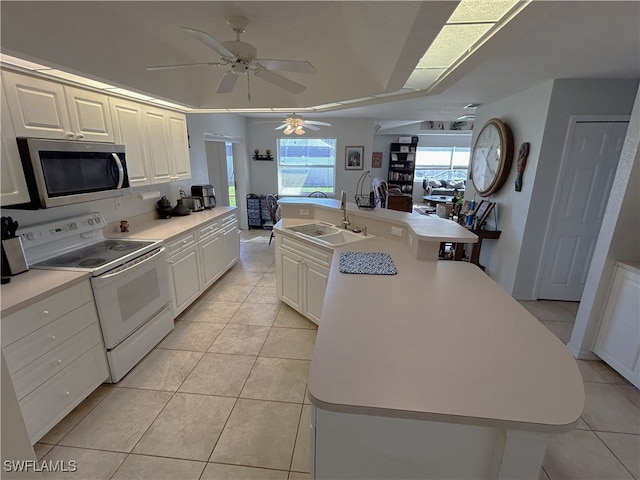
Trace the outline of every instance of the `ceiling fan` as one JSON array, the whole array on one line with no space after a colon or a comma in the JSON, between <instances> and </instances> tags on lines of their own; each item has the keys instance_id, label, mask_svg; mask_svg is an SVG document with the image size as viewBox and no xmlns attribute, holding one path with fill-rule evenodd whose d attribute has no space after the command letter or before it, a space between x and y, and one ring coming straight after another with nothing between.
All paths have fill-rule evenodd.
<instances>
[{"instance_id":1,"label":"ceiling fan","mask_svg":"<svg viewBox=\"0 0 640 480\"><path fill-rule=\"evenodd\" d=\"M293 133L297 135L302 135L306 133L305 128L310 130L317 131L319 130L318 126L331 126L331 124L326 122L308 120L304 120L301 116L294 114L282 121L281 125L275 128L275 130L283 130L284 135L289 135ZM274 123L278 121L263 121L255 123Z\"/></svg>"},{"instance_id":2,"label":"ceiling fan","mask_svg":"<svg viewBox=\"0 0 640 480\"><path fill-rule=\"evenodd\" d=\"M216 89L216 93L228 93L232 92L240 75L246 75L249 86L249 72L253 72L255 76L289 92L296 94L301 93L306 87L275 72L280 71L299 73L316 73L314 66L308 61L265 59L257 58L257 50L253 45L240 41L240 35L245 32L248 21L245 17L232 16L226 22L236 34L237 39L219 42L206 32L186 27L181 28L195 37L200 41L217 52L221 57L220 62L210 62L154 66L145 68L150 71L181 68L200 67L217 67L230 66ZM249 91L249 100L251 99Z\"/></svg>"}]
</instances>

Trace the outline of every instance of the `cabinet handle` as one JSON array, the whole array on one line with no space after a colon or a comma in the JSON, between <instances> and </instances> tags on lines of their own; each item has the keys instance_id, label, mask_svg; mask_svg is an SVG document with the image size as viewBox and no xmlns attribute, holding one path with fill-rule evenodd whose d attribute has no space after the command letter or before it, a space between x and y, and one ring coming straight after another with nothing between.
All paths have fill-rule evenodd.
<instances>
[{"instance_id":1,"label":"cabinet handle","mask_svg":"<svg viewBox=\"0 0 640 480\"><path fill-rule=\"evenodd\" d=\"M54 335L52 335L49 337L51 342L55 341L56 340L56 336Z\"/></svg>"},{"instance_id":2,"label":"cabinet handle","mask_svg":"<svg viewBox=\"0 0 640 480\"><path fill-rule=\"evenodd\" d=\"M67 132L66 135L66 137L71 138L75 137L74 136L74 133L72 132Z\"/></svg>"},{"instance_id":3,"label":"cabinet handle","mask_svg":"<svg viewBox=\"0 0 640 480\"><path fill-rule=\"evenodd\" d=\"M42 316L46 316L49 315L49 311L45 310L42 312Z\"/></svg>"},{"instance_id":4,"label":"cabinet handle","mask_svg":"<svg viewBox=\"0 0 640 480\"><path fill-rule=\"evenodd\" d=\"M65 397L69 397L71 394L71 392L69 391L65 391L64 394Z\"/></svg>"},{"instance_id":5,"label":"cabinet handle","mask_svg":"<svg viewBox=\"0 0 640 480\"><path fill-rule=\"evenodd\" d=\"M80 133L76 135L76 139L77 138L81 139L84 138L84 134Z\"/></svg>"},{"instance_id":6,"label":"cabinet handle","mask_svg":"<svg viewBox=\"0 0 640 480\"><path fill-rule=\"evenodd\" d=\"M52 361L53 366L58 366L62 364L62 360L60 359L58 359L53 362Z\"/></svg>"}]
</instances>

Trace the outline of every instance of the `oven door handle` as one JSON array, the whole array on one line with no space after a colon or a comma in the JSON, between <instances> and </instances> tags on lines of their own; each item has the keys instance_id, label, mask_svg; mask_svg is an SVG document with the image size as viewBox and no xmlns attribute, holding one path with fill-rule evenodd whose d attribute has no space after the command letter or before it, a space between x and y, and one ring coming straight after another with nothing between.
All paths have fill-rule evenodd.
<instances>
[{"instance_id":1,"label":"oven door handle","mask_svg":"<svg viewBox=\"0 0 640 480\"><path fill-rule=\"evenodd\" d=\"M122 162L116 153L112 152L111 154L116 164L118 171L118 183L116 188L121 189L123 185L124 181L124 170Z\"/></svg>"},{"instance_id":2,"label":"oven door handle","mask_svg":"<svg viewBox=\"0 0 640 480\"><path fill-rule=\"evenodd\" d=\"M100 280L105 280L124 274L132 269L137 268L155 259L159 255L165 252L165 248L163 245L157 252L143 260L139 262L136 262L132 265L128 267L110 274L100 275L102 276L96 277Z\"/></svg>"}]
</instances>

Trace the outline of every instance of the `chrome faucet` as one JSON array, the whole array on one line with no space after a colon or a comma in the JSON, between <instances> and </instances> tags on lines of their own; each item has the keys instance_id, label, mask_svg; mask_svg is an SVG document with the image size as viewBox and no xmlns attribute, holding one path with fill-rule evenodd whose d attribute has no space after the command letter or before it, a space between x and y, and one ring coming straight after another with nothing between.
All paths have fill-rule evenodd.
<instances>
[{"instance_id":1,"label":"chrome faucet","mask_svg":"<svg viewBox=\"0 0 640 480\"><path fill-rule=\"evenodd\" d=\"M346 211L346 193L343 189L341 192L341 207L343 215L342 222L343 228L347 228L351 223L348 218Z\"/></svg>"}]
</instances>

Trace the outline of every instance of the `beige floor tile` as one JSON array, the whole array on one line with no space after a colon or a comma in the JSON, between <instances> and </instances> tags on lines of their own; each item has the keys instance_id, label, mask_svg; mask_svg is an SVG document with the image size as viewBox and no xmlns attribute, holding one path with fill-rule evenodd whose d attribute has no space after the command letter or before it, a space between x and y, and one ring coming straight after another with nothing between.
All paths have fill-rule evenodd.
<instances>
[{"instance_id":1,"label":"beige floor tile","mask_svg":"<svg viewBox=\"0 0 640 480\"><path fill-rule=\"evenodd\" d=\"M594 361L586 361L589 365L603 377L604 377L608 383L627 385L629 384L626 380L607 364L605 362L598 360Z\"/></svg>"},{"instance_id":2,"label":"beige floor tile","mask_svg":"<svg viewBox=\"0 0 640 480\"><path fill-rule=\"evenodd\" d=\"M80 480L97 479L110 479L114 473L127 457L127 453L120 453L78 448L57 446L50 451L43 460L47 462L60 462L67 469L69 469L72 461L75 462L75 472L42 472L42 479L58 479L62 478L71 480L76 479Z\"/></svg>"},{"instance_id":3,"label":"beige floor tile","mask_svg":"<svg viewBox=\"0 0 640 480\"><path fill-rule=\"evenodd\" d=\"M550 480L549 477L544 470L544 468L541 468L539 473L538 480Z\"/></svg>"},{"instance_id":4,"label":"beige floor tile","mask_svg":"<svg viewBox=\"0 0 640 480\"><path fill-rule=\"evenodd\" d=\"M55 445L41 443L37 443L33 446L36 457L37 461L38 460L42 459L54 446Z\"/></svg>"},{"instance_id":5,"label":"beige floor tile","mask_svg":"<svg viewBox=\"0 0 640 480\"><path fill-rule=\"evenodd\" d=\"M256 357L243 355L235 355L211 353L206 353L181 386L179 391L199 394L235 397L239 395L246 380L255 362Z\"/></svg>"},{"instance_id":6,"label":"beige floor tile","mask_svg":"<svg viewBox=\"0 0 640 480\"><path fill-rule=\"evenodd\" d=\"M122 388L116 388L94 409L60 441L60 445L80 447L123 452L130 452L135 445L170 399L172 394L168 392L152 391Z\"/></svg>"},{"instance_id":7,"label":"beige floor tile","mask_svg":"<svg viewBox=\"0 0 640 480\"><path fill-rule=\"evenodd\" d=\"M261 279L264 273L258 272L251 272L240 270L229 273L223 277L220 281L221 284L231 284L242 285L255 286Z\"/></svg>"},{"instance_id":8,"label":"beige floor tile","mask_svg":"<svg viewBox=\"0 0 640 480\"><path fill-rule=\"evenodd\" d=\"M247 298L254 287L246 285L223 284L217 285L217 283L207 297L207 301L236 302L244 302Z\"/></svg>"},{"instance_id":9,"label":"beige floor tile","mask_svg":"<svg viewBox=\"0 0 640 480\"><path fill-rule=\"evenodd\" d=\"M640 478L640 435L636 435L601 432L595 432L598 436L631 473L636 479Z\"/></svg>"},{"instance_id":10,"label":"beige floor tile","mask_svg":"<svg viewBox=\"0 0 640 480\"><path fill-rule=\"evenodd\" d=\"M624 467L594 433L580 430L575 430L558 437L550 443L543 462L543 466L551 480L561 480L565 479L580 480L590 479L595 480L620 480L633 478Z\"/></svg>"},{"instance_id":11,"label":"beige floor tile","mask_svg":"<svg viewBox=\"0 0 640 480\"><path fill-rule=\"evenodd\" d=\"M248 325L234 325L228 324L213 343L208 352L233 354L250 355L254 356L258 355L271 327Z\"/></svg>"},{"instance_id":12,"label":"beige floor tile","mask_svg":"<svg viewBox=\"0 0 640 480\"><path fill-rule=\"evenodd\" d=\"M582 418L580 418L575 428L581 430L592 430Z\"/></svg>"},{"instance_id":13,"label":"beige floor tile","mask_svg":"<svg viewBox=\"0 0 640 480\"><path fill-rule=\"evenodd\" d=\"M631 385L615 385L618 390L622 392L625 396L627 398L635 405L640 408L640 391L635 387Z\"/></svg>"},{"instance_id":14,"label":"beige floor tile","mask_svg":"<svg viewBox=\"0 0 640 480\"><path fill-rule=\"evenodd\" d=\"M275 273L276 271L275 262L267 269L266 273Z\"/></svg>"},{"instance_id":15,"label":"beige floor tile","mask_svg":"<svg viewBox=\"0 0 640 480\"><path fill-rule=\"evenodd\" d=\"M257 284L256 286L265 287L276 287L276 277L275 273L264 273L260 280Z\"/></svg>"},{"instance_id":16,"label":"beige floor tile","mask_svg":"<svg viewBox=\"0 0 640 480\"><path fill-rule=\"evenodd\" d=\"M259 356L298 359L311 360L315 343L316 335L316 330L289 328L274 328L271 329Z\"/></svg>"},{"instance_id":17,"label":"beige floor tile","mask_svg":"<svg viewBox=\"0 0 640 480\"><path fill-rule=\"evenodd\" d=\"M573 323L575 320L575 314L572 314L562 302L543 300L536 301L520 301L518 302L540 321L545 321L568 322Z\"/></svg>"},{"instance_id":18,"label":"beige floor tile","mask_svg":"<svg viewBox=\"0 0 640 480\"><path fill-rule=\"evenodd\" d=\"M580 302L559 301L558 303L560 307L561 307L568 311L574 318L577 314L580 304Z\"/></svg>"},{"instance_id":19,"label":"beige floor tile","mask_svg":"<svg viewBox=\"0 0 640 480\"><path fill-rule=\"evenodd\" d=\"M596 431L624 433L640 434L640 409L636 406L619 391L615 385L596 383L585 383L585 393L586 395L585 406L582 417L591 428Z\"/></svg>"},{"instance_id":20,"label":"beige floor tile","mask_svg":"<svg viewBox=\"0 0 640 480\"><path fill-rule=\"evenodd\" d=\"M279 311L280 307L277 305L262 303L250 303L244 302L229 321L229 324L242 324L247 325L270 326L272 325Z\"/></svg>"},{"instance_id":21,"label":"beige floor tile","mask_svg":"<svg viewBox=\"0 0 640 480\"><path fill-rule=\"evenodd\" d=\"M244 398L303 403L310 361L273 358L259 357L256 362L239 397Z\"/></svg>"},{"instance_id":22,"label":"beige floor tile","mask_svg":"<svg viewBox=\"0 0 640 480\"><path fill-rule=\"evenodd\" d=\"M138 455L130 454L112 478L112 480L198 480L207 463L179 459L158 457Z\"/></svg>"},{"instance_id":23,"label":"beige floor tile","mask_svg":"<svg viewBox=\"0 0 640 480\"><path fill-rule=\"evenodd\" d=\"M195 322L217 323L226 324L232 317L242 304L241 302L223 302L210 300L206 300L202 302L188 319Z\"/></svg>"},{"instance_id":24,"label":"beige floor tile","mask_svg":"<svg viewBox=\"0 0 640 480\"><path fill-rule=\"evenodd\" d=\"M310 480L311 478L310 474L309 473L305 473L290 471L289 474L288 480Z\"/></svg>"},{"instance_id":25,"label":"beige floor tile","mask_svg":"<svg viewBox=\"0 0 640 480\"><path fill-rule=\"evenodd\" d=\"M568 322L550 321L542 321L542 323L552 332L565 344L569 342L573 328L573 324Z\"/></svg>"},{"instance_id":26,"label":"beige floor tile","mask_svg":"<svg viewBox=\"0 0 640 480\"><path fill-rule=\"evenodd\" d=\"M40 439L40 443L52 444L56 444L94 408L112 391L113 387L105 385L101 385L82 402L77 406L64 418L47 433L44 437Z\"/></svg>"},{"instance_id":27,"label":"beige floor tile","mask_svg":"<svg viewBox=\"0 0 640 480\"><path fill-rule=\"evenodd\" d=\"M215 339L224 327L224 324L194 322L183 320L176 324L174 329L157 347L163 349L182 350L204 352L209 348Z\"/></svg>"},{"instance_id":28,"label":"beige floor tile","mask_svg":"<svg viewBox=\"0 0 640 480\"><path fill-rule=\"evenodd\" d=\"M243 270L248 271L246 272L264 273L268 272L269 269L274 260L270 262L266 261L253 261L249 259L251 256L247 260L243 260L242 265Z\"/></svg>"},{"instance_id":29,"label":"beige floor tile","mask_svg":"<svg viewBox=\"0 0 640 480\"><path fill-rule=\"evenodd\" d=\"M133 450L134 453L176 458L207 461L210 456L235 403L236 399L222 397L176 393L152 424Z\"/></svg>"},{"instance_id":30,"label":"beige floor tile","mask_svg":"<svg viewBox=\"0 0 640 480\"><path fill-rule=\"evenodd\" d=\"M263 249L259 249L255 251L249 256L248 261L253 262L260 262L265 263L269 265L275 261L275 247L272 252ZM272 245L273 247L273 242Z\"/></svg>"},{"instance_id":31,"label":"beige floor tile","mask_svg":"<svg viewBox=\"0 0 640 480\"><path fill-rule=\"evenodd\" d=\"M203 352L197 352L174 350L155 349L151 352L130 372L116 385L119 387L126 387L155 390L163 390L175 392L193 369L203 355Z\"/></svg>"},{"instance_id":32,"label":"beige floor tile","mask_svg":"<svg viewBox=\"0 0 640 480\"><path fill-rule=\"evenodd\" d=\"M305 404L303 407L298 429L291 468L292 471L310 473L310 468L311 462L310 457L311 453L310 449L311 439L311 406Z\"/></svg>"},{"instance_id":33,"label":"beige floor tile","mask_svg":"<svg viewBox=\"0 0 640 480\"><path fill-rule=\"evenodd\" d=\"M277 327L301 328L310 329L317 329L317 325L303 316L292 308L285 304L282 304L277 316L272 326Z\"/></svg>"},{"instance_id":34,"label":"beige floor tile","mask_svg":"<svg viewBox=\"0 0 640 480\"><path fill-rule=\"evenodd\" d=\"M287 480L288 472L281 470L274 470L270 469L249 467L234 465L229 465L214 463L208 463L202 475L200 480Z\"/></svg>"},{"instance_id":35,"label":"beige floor tile","mask_svg":"<svg viewBox=\"0 0 640 480\"><path fill-rule=\"evenodd\" d=\"M282 302L277 295L276 291L276 287L263 287L255 286L251 293L246 299L246 303L267 304L281 305Z\"/></svg>"},{"instance_id":36,"label":"beige floor tile","mask_svg":"<svg viewBox=\"0 0 640 480\"><path fill-rule=\"evenodd\" d=\"M306 389L305 393L304 402L302 402L306 405L311 405L311 403L309 395L308 389Z\"/></svg>"},{"instance_id":37,"label":"beige floor tile","mask_svg":"<svg viewBox=\"0 0 640 480\"><path fill-rule=\"evenodd\" d=\"M576 360L582 376L584 382L603 383L608 383L606 379L596 370L591 366L591 362L586 361L582 360Z\"/></svg>"},{"instance_id":38,"label":"beige floor tile","mask_svg":"<svg viewBox=\"0 0 640 480\"><path fill-rule=\"evenodd\" d=\"M288 403L273 402L244 399L239 399L223 431L209 461L222 463L285 470L289 469L294 447L297 428L302 406Z\"/></svg>"}]
</instances>

